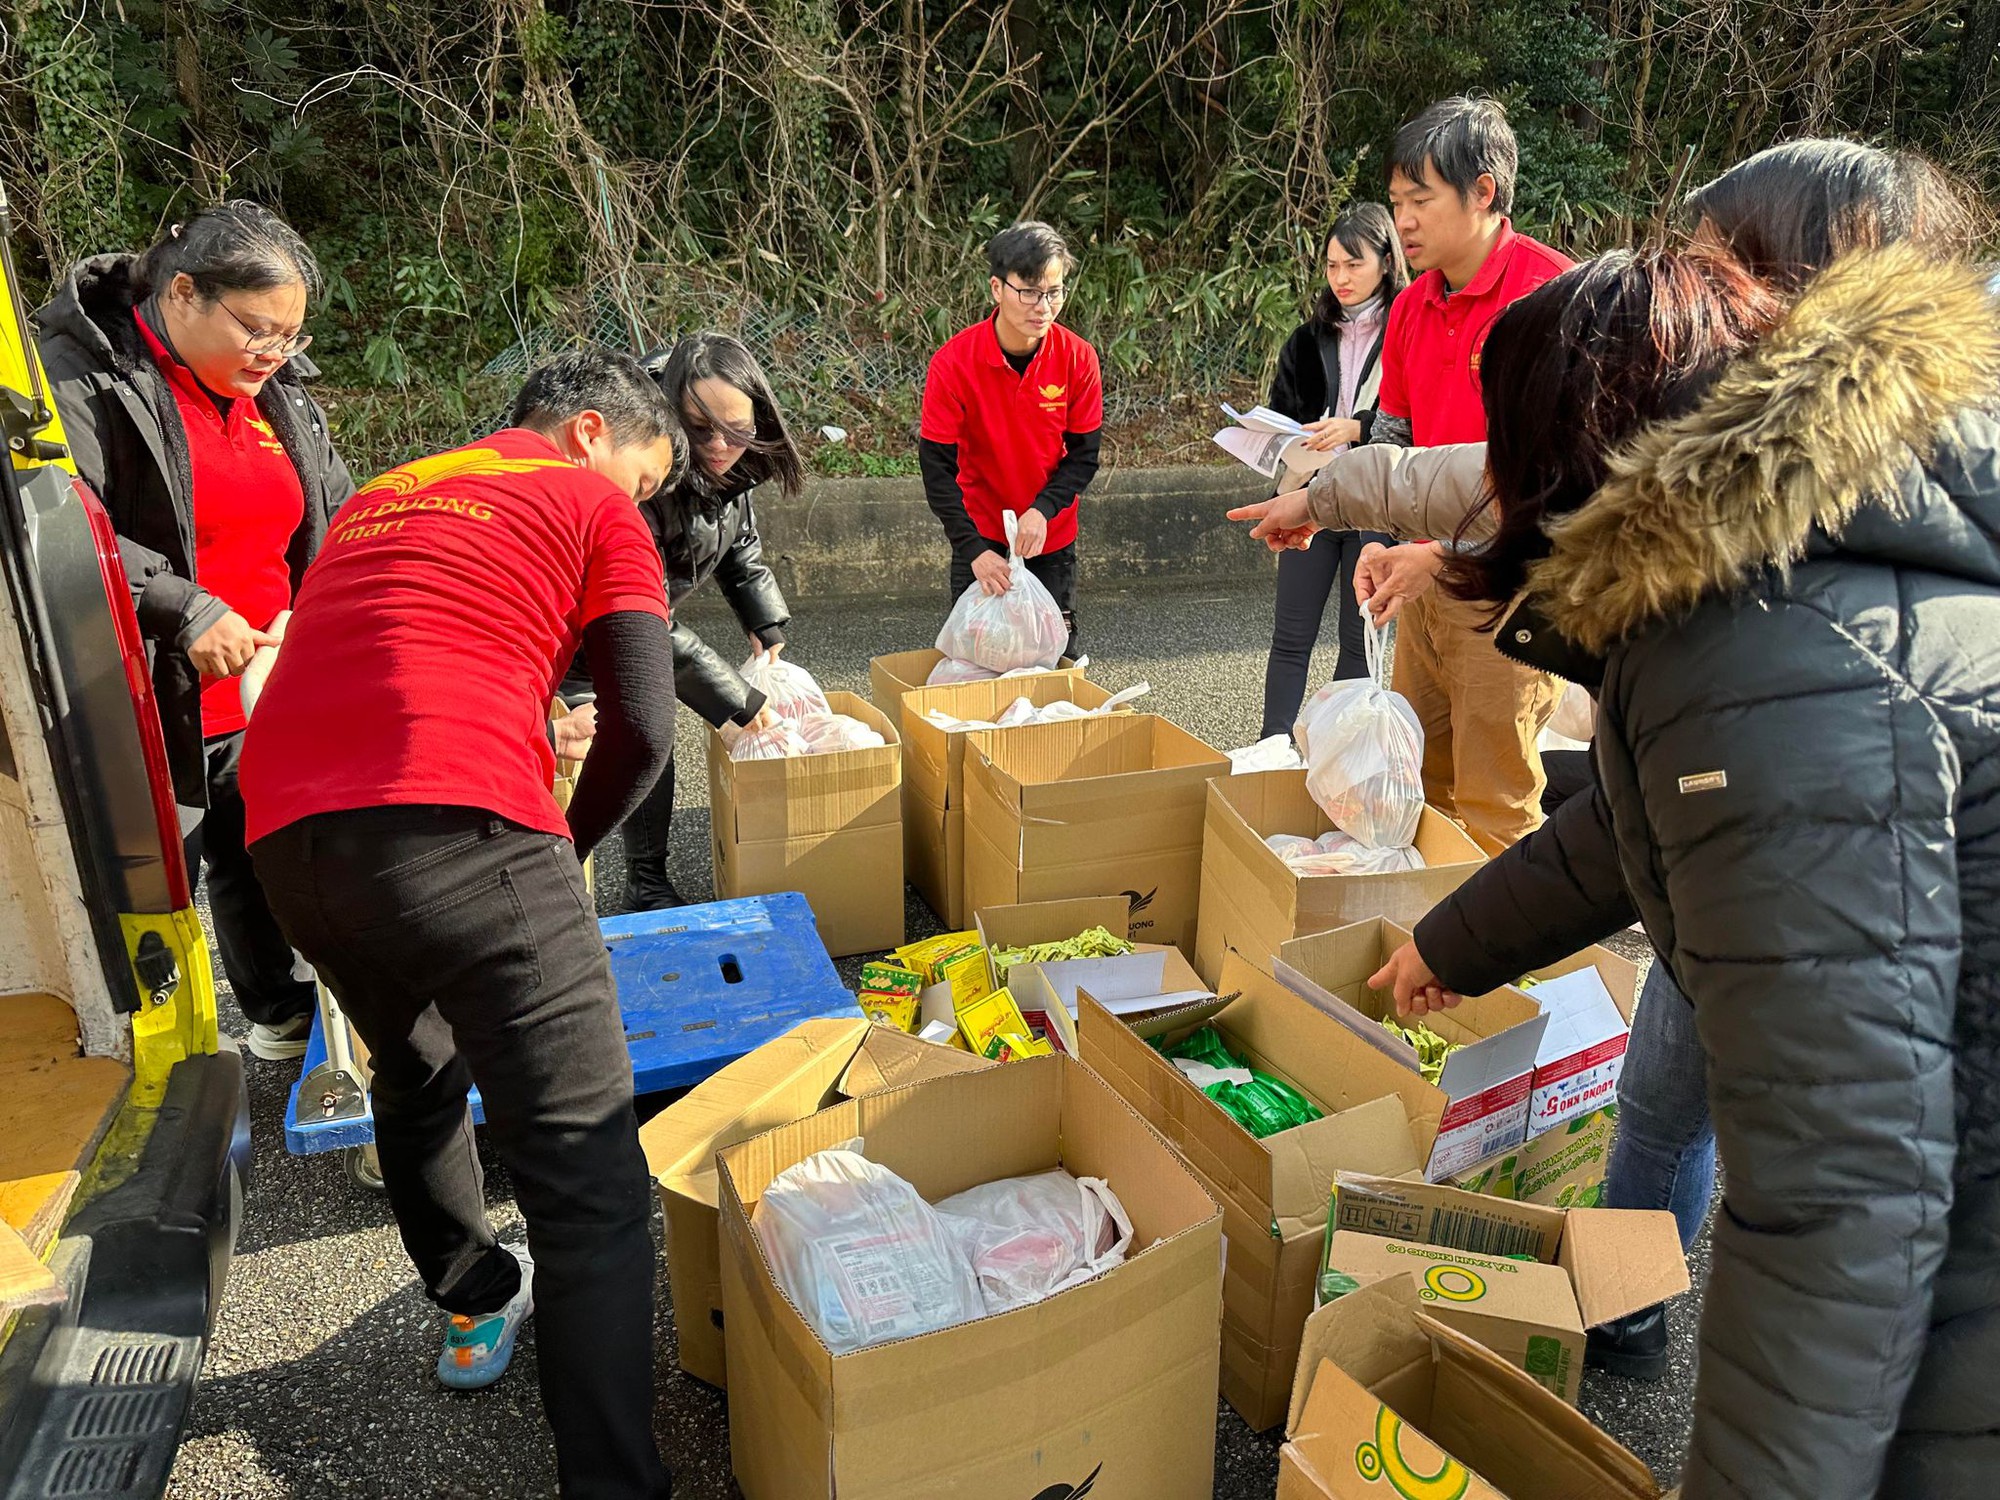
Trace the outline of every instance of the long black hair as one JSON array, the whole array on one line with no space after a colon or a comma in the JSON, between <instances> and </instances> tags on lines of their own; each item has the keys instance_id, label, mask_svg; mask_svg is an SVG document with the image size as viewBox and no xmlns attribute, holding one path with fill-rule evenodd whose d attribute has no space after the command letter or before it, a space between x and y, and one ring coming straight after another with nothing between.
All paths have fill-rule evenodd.
<instances>
[{"instance_id":1,"label":"long black hair","mask_svg":"<svg viewBox=\"0 0 2000 1500\"><path fill-rule=\"evenodd\" d=\"M1349 205L1338 215L1321 246L1322 277L1309 320L1317 329L1330 329L1346 318L1347 311L1324 282L1324 253L1337 241L1348 254L1358 259L1371 252L1380 258L1384 274L1380 291L1385 307L1410 283L1409 270L1389 211L1378 203L1366 202Z\"/></svg>"},{"instance_id":2,"label":"long black hair","mask_svg":"<svg viewBox=\"0 0 2000 1500\"><path fill-rule=\"evenodd\" d=\"M1611 454L1645 428L1691 411L1730 362L1776 324L1784 305L1771 287L1726 253L1699 248L1615 252L1569 270L1512 304L1495 323L1482 350L1481 386L1488 427L1487 480L1501 522L1488 545L1449 557L1440 582L1452 597L1504 606L1524 586L1530 565L1551 550L1543 523L1582 507L1605 480Z\"/></svg>"},{"instance_id":3,"label":"long black hair","mask_svg":"<svg viewBox=\"0 0 2000 1500\"><path fill-rule=\"evenodd\" d=\"M1694 227L1705 226L1757 275L1790 293L1798 289L1846 252L1908 241L1948 259L1968 253L1975 235L1974 216L1967 196L1950 177L1915 152L1886 150L1843 139L1813 138L1772 147L1746 159L1689 195L1684 208Z\"/></svg>"},{"instance_id":4,"label":"long black hair","mask_svg":"<svg viewBox=\"0 0 2000 1500\"><path fill-rule=\"evenodd\" d=\"M703 379L720 379L744 394L752 402L756 436L732 470L726 486L736 493L775 479L786 497L796 496L803 488L806 465L785 421L769 381L749 349L736 338L709 329L684 337L671 347L645 355L640 362L687 425L716 424L716 419L692 388ZM713 489L718 487L698 462L690 462L683 482Z\"/></svg>"},{"instance_id":5,"label":"long black hair","mask_svg":"<svg viewBox=\"0 0 2000 1500\"><path fill-rule=\"evenodd\" d=\"M212 303L225 291L262 291L302 284L310 299L319 297L324 281L316 259L302 237L275 213L254 201L237 199L202 208L183 221L172 224L138 260L133 279L140 296L165 293L177 274L189 274L204 305Z\"/></svg>"}]
</instances>

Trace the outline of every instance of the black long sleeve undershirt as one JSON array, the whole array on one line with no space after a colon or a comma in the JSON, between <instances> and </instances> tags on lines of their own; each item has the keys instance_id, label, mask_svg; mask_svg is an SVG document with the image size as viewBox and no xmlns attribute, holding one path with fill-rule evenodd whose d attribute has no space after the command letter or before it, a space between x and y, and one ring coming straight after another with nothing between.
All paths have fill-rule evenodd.
<instances>
[{"instance_id":1,"label":"black long sleeve undershirt","mask_svg":"<svg viewBox=\"0 0 2000 1500\"><path fill-rule=\"evenodd\" d=\"M668 765L673 754L675 707L673 656L668 622L645 611L619 611L594 620L583 632L597 695L596 735L583 764L567 815L578 859L584 859L611 830L621 825L638 807Z\"/></svg>"},{"instance_id":2,"label":"black long sleeve undershirt","mask_svg":"<svg viewBox=\"0 0 2000 1500\"><path fill-rule=\"evenodd\" d=\"M926 501L943 526L955 555L969 563L987 551L1005 553L1005 545L982 536L968 514L958 480L958 446L919 438L919 462ZM1101 430L1084 433L1064 432L1065 453L1032 506L1051 520L1078 497L1095 477L1100 465Z\"/></svg>"},{"instance_id":3,"label":"black long sleeve undershirt","mask_svg":"<svg viewBox=\"0 0 2000 1500\"><path fill-rule=\"evenodd\" d=\"M1075 502L1096 476L1100 463L1102 432L1098 429L1087 433L1063 432L1065 452L1033 505L1051 521L1065 508Z\"/></svg>"}]
</instances>

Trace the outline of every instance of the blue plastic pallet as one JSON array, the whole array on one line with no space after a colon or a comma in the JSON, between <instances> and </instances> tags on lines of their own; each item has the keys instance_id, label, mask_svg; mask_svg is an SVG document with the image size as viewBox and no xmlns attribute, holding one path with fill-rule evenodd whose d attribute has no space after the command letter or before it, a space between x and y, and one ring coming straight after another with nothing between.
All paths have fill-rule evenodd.
<instances>
[{"instance_id":1,"label":"blue plastic pallet","mask_svg":"<svg viewBox=\"0 0 2000 1500\"><path fill-rule=\"evenodd\" d=\"M601 925L616 981L638 1094L691 1086L807 1019L860 1015L820 939L810 905L799 893L782 893L603 919ZM286 1149L299 1156L365 1145L373 1141L372 1112L340 1120L300 1119L300 1084L294 1083L287 1105ZM326 1045L317 1018L301 1068L301 1082L326 1060ZM483 1121L483 1107L475 1090L471 1100L475 1119Z\"/></svg>"}]
</instances>

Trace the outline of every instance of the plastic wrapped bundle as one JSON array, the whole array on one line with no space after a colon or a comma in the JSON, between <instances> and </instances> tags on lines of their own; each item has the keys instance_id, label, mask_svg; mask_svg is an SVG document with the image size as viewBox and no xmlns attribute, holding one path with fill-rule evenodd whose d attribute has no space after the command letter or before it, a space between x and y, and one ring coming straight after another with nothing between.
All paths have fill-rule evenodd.
<instances>
[{"instance_id":1,"label":"plastic wrapped bundle","mask_svg":"<svg viewBox=\"0 0 2000 1500\"><path fill-rule=\"evenodd\" d=\"M1245 774L1263 771L1297 769L1303 767L1304 762L1288 735L1280 734L1267 737L1253 745L1226 752L1231 763L1231 774Z\"/></svg>"},{"instance_id":2,"label":"plastic wrapped bundle","mask_svg":"<svg viewBox=\"0 0 2000 1500\"><path fill-rule=\"evenodd\" d=\"M1261 1139L1324 1117L1318 1106L1285 1081L1249 1067L1247 1063L1230 1052L1220 1032L1212 1024L1202 1026L1179 1041L1162 1047L1156 1040L1153 1044L1212 1100L1256 1138Z\"/></svg>"},{"instance_id":3,"label":"plastic wrapped bundle","mask_svg":"<svg viewBox=\"0 0 2000 1500\"><path fill-rule=\"evenodd\" d=\"M738 761L789 758L810 753L807 743L792 724L781 720L762 730L740 731L726 743L731 758Z\"/></svg>"},{"instance_id":4,"label":"plastic wrapped bundle","mask_svg":"<svg viewBox=\"0 0 2000 1500\"><path fill-rule=\"evenodd\" d=\"M740 673L746 683L765 694L766 704L777 717L796 722L815 714L823 715L830 712L830 705L819 685L805 668L768 652L760 652L743 665Z\"/></svg>"},{"instance_id":5,"label":"plastic wrapped bundle","mask_svg":"<svg viewBox=\"0 0 2000 1500\"><path fill-rule=\"evenodd\" d=\"M1373 847L1339 830L1332 830L1311 841L1292 835L1274 835L1266 840L1295 872L1304 875L1331 874L1382 874L1418 870L1427 867L1424 858L1415 847Z\"/></svg>"},{"instance_id":6,"label":"plastic wrapped bundle","mask_svg":"<svg viewBox=\"0 0 2000 1500\"><path fill-rule=\"evenodd\" d=\"M946 655L932 670L926 681L926 686L954 685L968 682L990 680L1001 674L969 661L965 661Z\"/></svg>"},{"instance_id":7,"label":"plastic wrapped bundle","mask_svg":"<svg viewBox=\"0 0 2000 1500\"><path fill-rule=\"evenodd\" d=\"M1307 766L1307 791L1338 828L1375 848L1401 848L1412 843L1424 805L1422 781L1423 733L1415 711L1403 697L1379 685L1380 634L1371 624L1367 631L1371 678L1336 682L1318 690L1301 711L1294 733Z\"/></svg>"},{"instance_id":8,"label":"plastic wrapped bundle","mask_svg":"<svg viewBox=\"0 0 2000 1500\"><path fill-rule=\"evenodd\" d=\"M936 1210L972 1265L988 1314L999 1313L1043 1299L1122 1263L1134 1235L1130 1219L1106 1181L1074 1177L1060 1168L1048 1172L987 1183L937 1203Z\"/></svg>"},{"instance_id":9,"label":"plastic wrapped bundle","mask_svg":"<svg viewBox=\"0 0 2000 1500\"><path fill-rule=\"evenodd\" d=\"M959 597L937 638L936 647L949 658L975 663L999 675L1022 668L1054 669L1068 640L1068 628L1052 595L1012 549L1016 525L1013 511L1004 516L1009 544L1010 588L1004 593L990 596L977 580Z\"/></svg>"},{"instance_id":10,"label":"plastic wrapped bundle","mask_svg":"<svg viewBox=\"0 0 2000 1500\"><path fill-rule=\"evenodd\" d=\"M752 1213L752 1225L772 1264L778 1284L833 1353L842 1354L887 1341L915 1336L981 1317L988 1310L971 1261L945 1221L905 1179L862 1156L851 1146L819 1152L778 1175L765 1190Z\"/></svg>"},{"instance_id":11,"label":"plastic wrapped bundle","mask_svg":"<svg viewBox=\"0 0 2000 1500\"><path fill-rule=\"evenodd\" d=\"M880 748L886 745L885 737L861 720L848 715L829 713L809 716L798 723L797 732L806 745L806 754L820 754L848 750Z\"/></svg>"}]
</instances>

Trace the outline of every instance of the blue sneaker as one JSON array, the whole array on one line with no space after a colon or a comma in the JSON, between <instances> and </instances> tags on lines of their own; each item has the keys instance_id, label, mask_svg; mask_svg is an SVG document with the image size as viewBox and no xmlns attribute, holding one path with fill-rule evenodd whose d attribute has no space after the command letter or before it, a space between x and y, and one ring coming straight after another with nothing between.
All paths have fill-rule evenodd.
<instances>
[{"instance_id":1,"label":"blue sneaker","mask_svg":"<svg viewBox=\"0 0 2000 1500\"><path fill-rule=\"evenodd\" d=\"M452 1315L437 1365L438 1378L450 1389L479 1390L501 1379L510 1364L521 1325L533 1310L532 1284L533 1261L525 1249L509 1247L520 1267L520 1285L514 1297L499 1311L479 1316Z\"/></svg>"}]
</instances>

